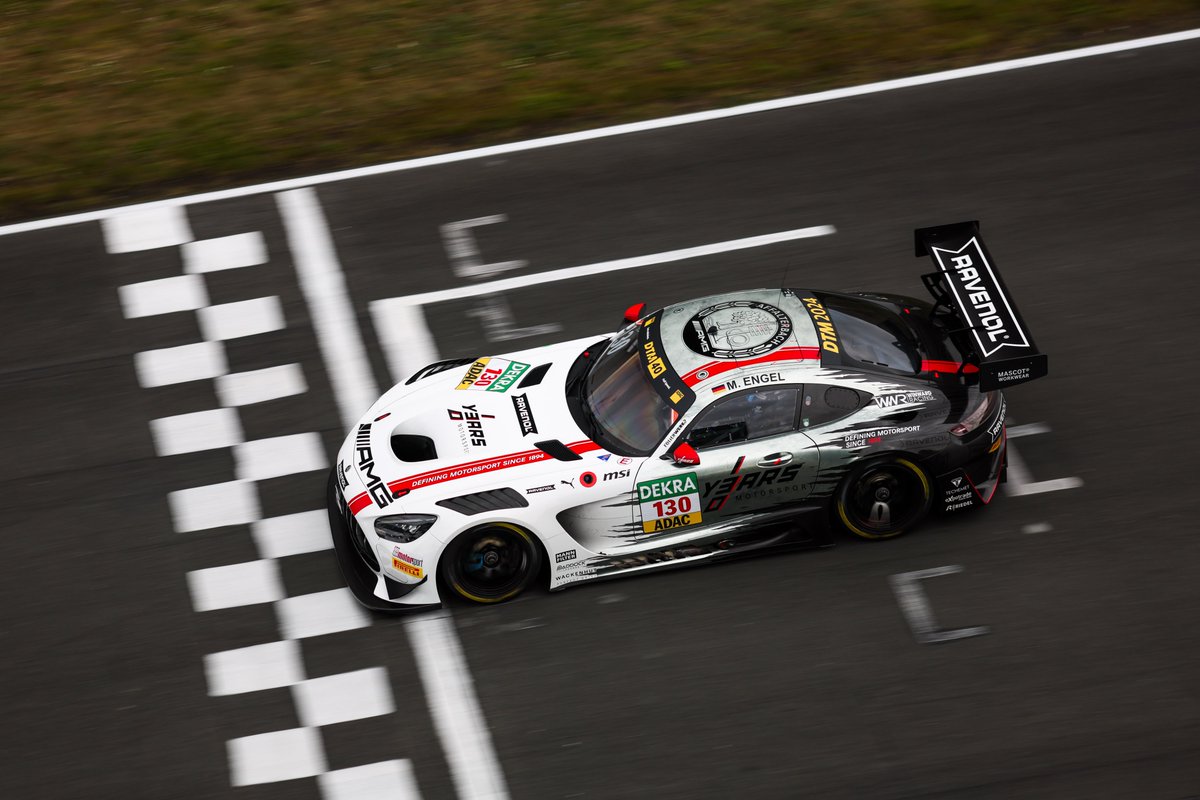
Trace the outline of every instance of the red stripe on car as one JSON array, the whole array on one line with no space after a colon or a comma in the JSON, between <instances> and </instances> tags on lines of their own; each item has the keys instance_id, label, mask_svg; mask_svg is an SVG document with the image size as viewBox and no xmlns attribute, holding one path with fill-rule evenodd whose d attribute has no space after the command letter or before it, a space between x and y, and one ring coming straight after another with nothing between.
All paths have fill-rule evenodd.
<instances>
[{"instance_id":1,"label":"red stripe on car","mask_svg":"<svg viewBox=\"0 0 1200 800\"><path fill-rule=\"evenodd\" d=\"M539 448L516 453L479 460L431 471L388 483L388 489L394 493L405 492L434 484L471 476L495 470L516 467L554 458ZM580 454L600 449L600 444L587 440L566 444L571 451Z\"/></svg>"},{"instance_id":2,"label":"red stripe on car","mask_svg":"<svg viewBox=\"0 0 1200 800\"><path fill-rule=\"evenodd\" d=\"M758 364L795 360L820 360L820 350L816 347L786 347L765 355L754 358L711 362L695 369L682 376L684 383L690 387L701 381L728 371ZM706 373L703 377L698 377L701 372Z\"/></svg>"},{"instance_id":3,"label":"red stripe on car","mask_svg":"<svg viewBox=\"0 0 1200 800\"><path fill-rule=\"evenodd\" d=\"M921 363L921 372L943 372L957 374L960 368L966 374L972 374L979 371L977 366L969 363L964 366L961 362L946 360L923 360Z\"/></svg>"},{"instance_id":4,"label":"red stripe on car","mask_svg":"<svg viewBox=\"0 0 1200 800\"><path fill-rule=\"evenodd\" d=\"M350 510L353 515L357 515L363 509L371 505L372 501L369 495L365 491L350 500L348 505Z\"/></svg>"}]
</instances>

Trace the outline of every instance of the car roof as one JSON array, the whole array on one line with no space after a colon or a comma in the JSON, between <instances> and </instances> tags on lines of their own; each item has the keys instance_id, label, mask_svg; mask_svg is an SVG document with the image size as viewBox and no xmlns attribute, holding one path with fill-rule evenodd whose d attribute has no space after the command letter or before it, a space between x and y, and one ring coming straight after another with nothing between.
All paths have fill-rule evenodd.
<instances>
[{"instance_id":1,"label":"car roof","mask_svg":"<svg viewBox=\"0 0 1200 800\"><path fill-rule=\"evenodd\" d=\"M752 374L778 372L787 380L803 380L804 374L821 367L821 347L836 347L836 334L830 324L820 331L817 326L825 313L823 306L811 292L798 289L758 289L708 296L669 306L660 311L660 335L664 357L687 386L728 382Z\"/></svg>"}]
</instances>

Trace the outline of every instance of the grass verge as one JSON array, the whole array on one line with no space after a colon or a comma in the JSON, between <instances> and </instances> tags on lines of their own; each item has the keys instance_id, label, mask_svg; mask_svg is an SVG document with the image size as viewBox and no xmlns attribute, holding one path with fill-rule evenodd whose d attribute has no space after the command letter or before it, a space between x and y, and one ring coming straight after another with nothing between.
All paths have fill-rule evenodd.
<instances>
[{"instance_id":1,"label":"grass verge","mask_svg":"<svg viewBox=\"0 0 1200 800\"><path fill-rule=\"evenodd\" d=\"M9 221L358 165L706 107L712 107L1200 26L1200 0L1139 0L1138 4L1067 0L781 0L609 0L603 3L561 0L464 0L451 4L428 0L208 0L0 0L0 219Z\"/></svg>"}]
</instances>

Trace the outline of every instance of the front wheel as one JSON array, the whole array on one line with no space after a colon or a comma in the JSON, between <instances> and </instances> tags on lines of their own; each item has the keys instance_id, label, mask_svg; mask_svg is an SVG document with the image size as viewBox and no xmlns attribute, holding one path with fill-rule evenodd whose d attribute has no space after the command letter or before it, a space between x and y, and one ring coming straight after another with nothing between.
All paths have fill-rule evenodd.
<instances>
[{"instance_id":1,"label":"front wheel","mask_svg":"<svg viewBox=\"0 0 1200 800\"><path fill-rule=\"evenodd\" d=\"M527 587L537 576L542 560L541 551L529 533L510 523L495 522L460 534L450 543L441 560L442 573L447 585L463 598L478 603L497 603L513 598Z\"/></svg>"},{"instance_id":2,"label":"front wheel","mask_svg":"<svg viewBox=\"0 0 1200 800\"><path fill-rule=\"evenodd\" d=\"M914 528L929 511L932 501L930 481L922 468L906 458L894 457L866 462L855 467L841 484L835 498L836 513L845 527L853 533L863 538L873 540L893 538Z\"/></svg>"}]
</instances>

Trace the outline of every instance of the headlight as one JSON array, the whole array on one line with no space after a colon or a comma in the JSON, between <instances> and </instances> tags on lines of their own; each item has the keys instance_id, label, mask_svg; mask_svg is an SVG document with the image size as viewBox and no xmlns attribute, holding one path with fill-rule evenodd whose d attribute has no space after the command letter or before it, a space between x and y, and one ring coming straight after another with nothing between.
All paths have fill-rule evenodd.
<instances>
[{"instance_id":1,"label":"headlight","mask_svg":"<svg viewBox=\"0 0 1200 800\"><path fill-rule=\"evenodd\" d=\"M437 517L433 515L421 514L404 514L381 517L375 520L374 526L376 534L381 538L390 541L400 543L408 543L417 539L436 522Z\"/></svg>"}]
</instances>

